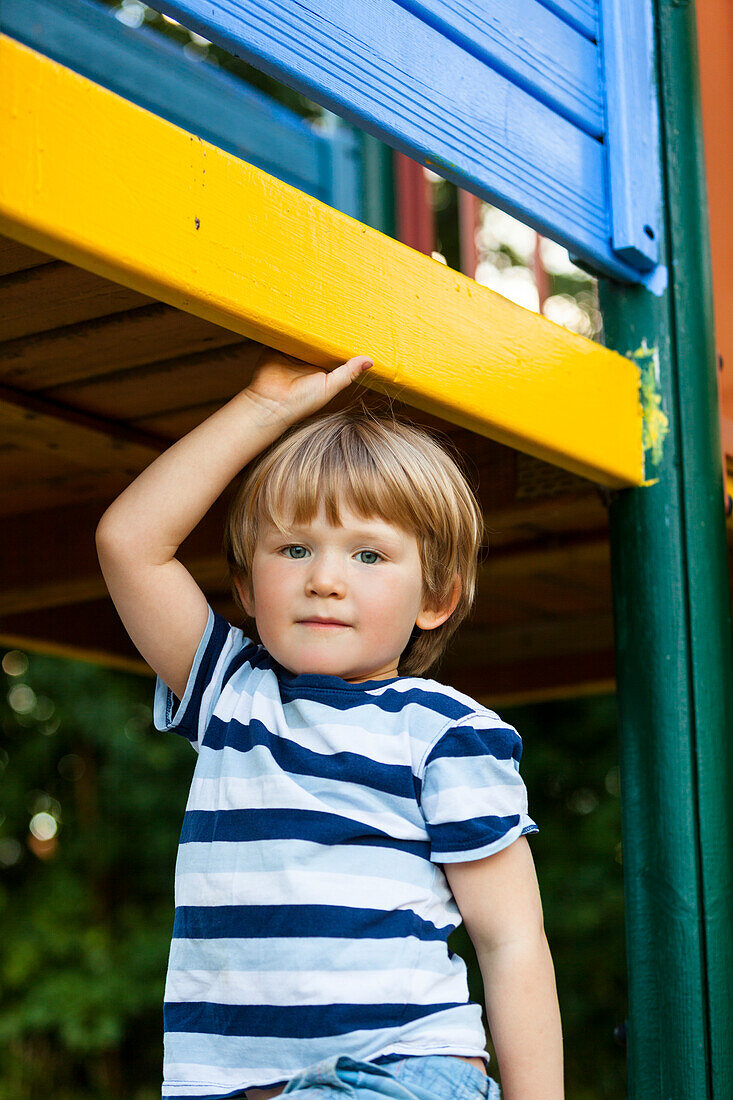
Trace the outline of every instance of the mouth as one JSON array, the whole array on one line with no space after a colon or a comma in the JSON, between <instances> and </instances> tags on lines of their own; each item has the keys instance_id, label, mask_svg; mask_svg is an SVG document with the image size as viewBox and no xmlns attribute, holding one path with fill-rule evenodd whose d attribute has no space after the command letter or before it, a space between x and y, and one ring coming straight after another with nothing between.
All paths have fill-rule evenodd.
<instances>
[{"instance_id":1,"label":"mouth","mask_svg":"<svg viewBox=\"0 0 733 1100\"><path fill-rule=\"evenodd\" d=\"M335 620L310 619L297 621L299 625L304 625L323 628L346 628L350 625L343 622Z\"/></svg>"}]
</instances>

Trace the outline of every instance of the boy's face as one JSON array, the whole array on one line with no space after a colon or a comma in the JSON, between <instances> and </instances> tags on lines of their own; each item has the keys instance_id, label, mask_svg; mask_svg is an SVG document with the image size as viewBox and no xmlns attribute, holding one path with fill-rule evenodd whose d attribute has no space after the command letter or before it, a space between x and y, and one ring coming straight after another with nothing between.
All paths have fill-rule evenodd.
<instances>
[{"instance_id":1,"label":"boy's face","mask_svg":"<svg viewBox=\"0 0 733 1100\"><path fill-rule=\"evenodd\" d=\"M417 540L413 535L376 517L367 520L341 507L342 528L327 523L323 508L311 524L293 527L285 538L271 525L261 525L252 563L252 593L238 585L246 612L255 619L262 643L276 660L294 674L311 673L336 676L353 683L397 676L397 664L415 625L430 630L447 619L457 603L461 587L454 587L453 605L438 612L422 607L422 571Z\"/></svg>"}]
</instances>

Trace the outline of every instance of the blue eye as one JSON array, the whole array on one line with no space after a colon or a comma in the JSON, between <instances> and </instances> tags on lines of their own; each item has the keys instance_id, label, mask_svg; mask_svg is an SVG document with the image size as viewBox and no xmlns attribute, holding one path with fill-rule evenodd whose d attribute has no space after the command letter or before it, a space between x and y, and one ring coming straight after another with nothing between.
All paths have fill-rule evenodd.
<instances>
[{"instance_id":1,"label":"blue eye","mask_svg":"<svg viewBox=\"0 0 733 1100\"><path fill-rule=\"evenodd\" d=\"M365 554L372 555L379 560L383 557L375 551L367 550L357 552L360 554ZM365 564L376 564L376 562L365 562Z\"/></svg>"},{"instance_id":2,"label":"blue eye","mask_svg":"<svg viewBox=\"0 0 733 1100\"><path fill-rule=\"evenodd\" d=\"M305 550L305 548L299 545L290 545L292 546L287 546L283 548L283 552L290 550ZM290 560L302 560L302 556L298 556Z\"/></svg>"}]
</instances>

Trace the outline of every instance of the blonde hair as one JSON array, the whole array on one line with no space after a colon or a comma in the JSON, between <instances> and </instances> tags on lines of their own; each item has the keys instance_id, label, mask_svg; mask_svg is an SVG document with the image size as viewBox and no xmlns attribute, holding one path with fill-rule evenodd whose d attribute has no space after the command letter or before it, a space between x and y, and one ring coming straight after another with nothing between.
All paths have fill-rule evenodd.
<instances>
[{"instance_id":1,"label":"blonde hair","mask_svg":"<svg viewBox=\"0 0 733 1100\"><path fill-rule=\"evenodd\" d=\"M329 523L341 526L339 504L365 518L378 517L415 535L422 567L423 601L435 611L449 601L456 573L461 580L461 593L455 610L443 624L429 631L415 627L397 667L400 675L421 676L441 659L449 640L474 607L479 554L485 528L481 507L458 464L445 447L421 428L354 406L309 418L291 427L242 472L240 483L228 509L223 546L238 607L247 616L234 583L237 579L251 590L251 569L260 521L270 523L283 532L292 524L307 524L317 516L322 501Z\"/></svg>"}]
</instances>

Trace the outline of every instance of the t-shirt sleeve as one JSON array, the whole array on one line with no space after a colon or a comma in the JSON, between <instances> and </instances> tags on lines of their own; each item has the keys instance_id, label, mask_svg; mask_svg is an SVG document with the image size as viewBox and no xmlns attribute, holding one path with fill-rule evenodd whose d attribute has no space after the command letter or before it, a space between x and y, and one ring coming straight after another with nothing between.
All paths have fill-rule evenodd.
<instances>
[{"instance_id":1,"label":"t-shirt sleeve","mask_svg":"<svg viewBox=\"0 0 733 1100\"><path fill-rule=\"evenodd\" d=\"M498 852L522 835L538 831L538 827L528 814L527 791L518 770L523 746L519 734L495 715L475 713L444 731L428 751L423 769L420 801L431 843L430 860L442 863L476 860Z\"/></svg>"},{"instance_id":2,"label":"t-shirt sleeve","mask_svg":"<svg viewBox=\"0 0 733 1100\"><path fill-rule=\"evenodd\" d=\"M260 647L244 635L241 629L233 626L209 606L207 623L195 654L184 693L180 700L160 678L156 677L153 711L154 728L163 731L171 730L187 738L198 752L218 699L226 683L234 671L246 667L247 657L253 657Z\"/></svg>"}]
</instances>

